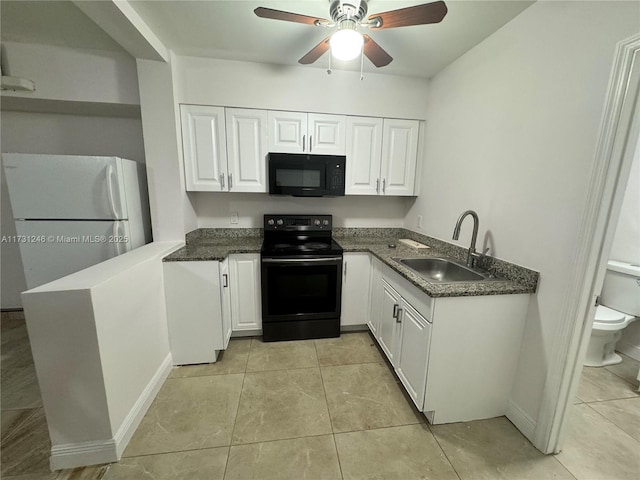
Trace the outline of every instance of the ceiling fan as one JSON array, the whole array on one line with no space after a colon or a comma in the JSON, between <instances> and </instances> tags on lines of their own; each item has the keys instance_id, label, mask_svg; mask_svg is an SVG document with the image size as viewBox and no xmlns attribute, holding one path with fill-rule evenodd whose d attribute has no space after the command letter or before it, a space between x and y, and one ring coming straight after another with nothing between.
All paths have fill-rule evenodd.
<instances>
[{"instance_id":1,"label":"ceiling fan","mask_svg":"<svg viewBox=\"0 0 640 480\"><path fill-rule=\"evenodd\" d=\"M262 7L255 8L254 13L259 17L306 24L321 27L337 29L334 33L324 39L298 61L302 64L312 64L330 48L333 56L340 60L352 60L362 53L377 67L384 67L394 59L368 35L359 33L358 28L367 28L373 30L437 23L441 21L448 11L444 1L439 1L371 15L365 20L368 11L367 0L334 0L330 7L330 20Z\"/></svg>"}]
</instances>

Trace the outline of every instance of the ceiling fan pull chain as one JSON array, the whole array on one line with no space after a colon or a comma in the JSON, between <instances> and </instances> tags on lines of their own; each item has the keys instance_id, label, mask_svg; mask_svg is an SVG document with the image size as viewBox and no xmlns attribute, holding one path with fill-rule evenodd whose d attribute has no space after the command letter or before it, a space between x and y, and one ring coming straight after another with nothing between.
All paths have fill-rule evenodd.
<instances>
[{"instance_id":1,"label":"ceiling fan pull chain","mask_svg":"<svg viewBox=\"0 0 640 480\"><path fill-rule=\"evenodd\" d=\"M329 59L329 67L327 71L327 74L330 75L332 74L331 65L331 58L332 56L330 52Z\"/></svg>"},{"instance_id":2,"label":"ceiling fan pull chain","mask_svg":"<svg viewBox=\"0 0 640 480\"><path fill-rule=\"evenodd\" d=\"M362 82L363 78L363 70L364 56L363 49L361 49L360 55L361 59L361 64L360 79Z\"/></svg>"}]
</instances>

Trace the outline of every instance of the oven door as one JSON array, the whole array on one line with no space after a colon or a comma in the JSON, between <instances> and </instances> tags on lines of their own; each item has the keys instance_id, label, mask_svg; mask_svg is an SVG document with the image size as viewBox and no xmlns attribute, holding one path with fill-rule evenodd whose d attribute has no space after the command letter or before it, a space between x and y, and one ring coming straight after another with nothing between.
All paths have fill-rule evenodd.
<instances>
[{"instance_id":1,"label":"oven door","mask_svg":"<svg viewBox=\"0 0 640 480\"><path fill-rule=\"evenodd\" d=\"M262 302L263 322L322 319L339 319L341 311L342 267L342 256L337 257L293 258L263 257L261 262Z\"/></svg>"}]
</instances>

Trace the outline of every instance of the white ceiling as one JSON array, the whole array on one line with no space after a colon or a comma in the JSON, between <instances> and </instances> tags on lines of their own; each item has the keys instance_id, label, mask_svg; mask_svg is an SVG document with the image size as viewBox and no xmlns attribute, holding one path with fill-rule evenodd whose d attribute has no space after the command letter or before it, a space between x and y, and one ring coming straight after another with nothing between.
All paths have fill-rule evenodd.
<instances>
[{"instance_id":1,"label":"white ceiling","mask_svg":"<svg viewBox=\"0 0 640 480\"><path fill-rule=\"evenodd\" d=\"M259 18L252 11L259 6L329 19L329 0L274 1L270 0L197 1L181 0L130 0L131 4L165 45L179 54L205 57L295 65L299 59L331 32L327 29L302 24ZM446 0L449 12L440 24L405 27L369 32L372 38L384 48L394 59L390 65L377 69L365 58L365 71L429 78L505 24L534 2L526 0L471 1ZM122 49L69 1L46 1L42 2L2 0L1 40L34 43L46 43L81 48L120 50ZM393 0L369 0L369 14L387 11L428 2L424 0L415 1ZM339 65L334 60L332 68L360 69L360 61L353 61ZM327 68L330 56L326 54L313 65L306 68Z\"/></svg>"}]
</instances>

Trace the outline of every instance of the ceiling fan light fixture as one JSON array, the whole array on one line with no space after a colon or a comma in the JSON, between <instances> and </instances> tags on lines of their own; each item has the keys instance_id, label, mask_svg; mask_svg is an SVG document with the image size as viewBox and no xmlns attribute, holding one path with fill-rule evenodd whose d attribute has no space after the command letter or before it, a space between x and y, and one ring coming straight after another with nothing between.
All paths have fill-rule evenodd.
<instances>
[{"instance_id":1,"label":"ceiling fan light fixture","mask_svg":"<svg viewBox=\"0 0 640 480\"><path fill-rule=\"evenodd\" d=\"M352 60L358 57L362 50L364 39L362 35L353 29L347 28L343 28L334 33L330 38L329 42L332 56L339 60L346 61Z\"/></svg>"}]
</instances>

